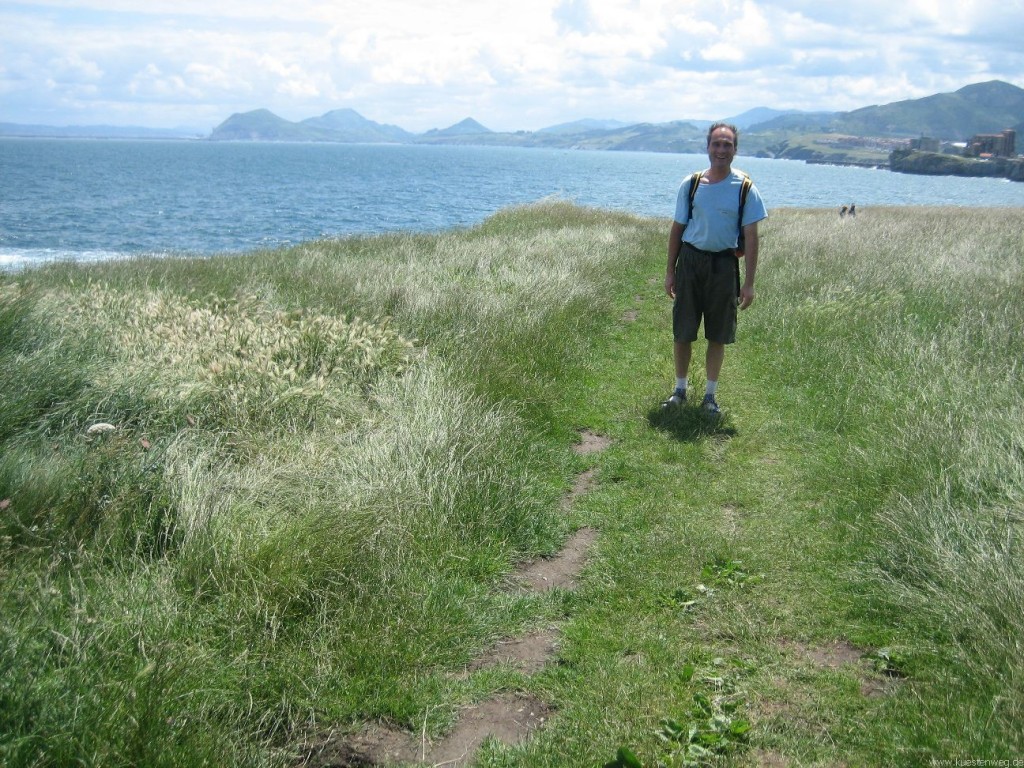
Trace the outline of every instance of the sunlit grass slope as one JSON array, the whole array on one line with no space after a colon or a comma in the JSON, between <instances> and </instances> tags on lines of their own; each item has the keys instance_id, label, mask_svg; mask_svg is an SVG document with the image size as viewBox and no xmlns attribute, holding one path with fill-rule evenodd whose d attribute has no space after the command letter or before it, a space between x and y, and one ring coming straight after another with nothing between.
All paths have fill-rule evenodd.
<instances>
[{"instance_id":1,"label":"sunlit grass slope","mask_svg":"<svg viewBox=\"0 0 1024 768\"><path fill-rule=\"evenodd\" d=\"M843 221L830 211L776 210L764 227L758 302L744 315L721 382L725 420L710 424L693 409L663 415L656 406L672 387L668 303L661 293L667 222L543 203L505 211L468 231L324 241L243 256L55 266L0 278L0 762L5 765L288 765L305 739L379 720L433 736L445 732L464 705L501 690L527 689L550 703L555 716L527 745L485 744L479 765L592 766L627 748L646 764L910 764L935 758L1008 757L1024 750L1024 577L1019 540L1024 504L1022 211L880 208ZM569 530L584 524L601 533L576 592L530 595L507 587L516 563L556 552ZM532 678L504 669L457 675L483 648L541 625L559 627L559 657ZM815 674L794 660L793 649L841 642L860 650L895 681L883 696L865 696L848 668ZM608 434L613 447L591 458L570 451L581 427ZM594 468L597 485L567 512L562 501L575 473Z\"/></svg>"}]
</instances>

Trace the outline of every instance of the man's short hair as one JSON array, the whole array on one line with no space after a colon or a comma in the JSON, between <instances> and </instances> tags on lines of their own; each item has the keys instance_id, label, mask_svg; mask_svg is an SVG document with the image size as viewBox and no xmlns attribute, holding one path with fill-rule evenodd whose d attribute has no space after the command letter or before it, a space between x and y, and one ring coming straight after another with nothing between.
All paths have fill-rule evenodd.
<instances>
[{"instance_id":1,"label":"man's short hair","mask_svg":"<svg viewBox=\"0 0 1024 768\"><path fill-rule=\"evenodd\" d=\"M723 121L719 121L712 124L708 130L707 137L707 145L710 146L711 138L714 131L720 128L725 128L731 130L734 136L734 145L736 149L738 149L739 137L739 129L734 125Z\"/></svg>"}]
</instances>

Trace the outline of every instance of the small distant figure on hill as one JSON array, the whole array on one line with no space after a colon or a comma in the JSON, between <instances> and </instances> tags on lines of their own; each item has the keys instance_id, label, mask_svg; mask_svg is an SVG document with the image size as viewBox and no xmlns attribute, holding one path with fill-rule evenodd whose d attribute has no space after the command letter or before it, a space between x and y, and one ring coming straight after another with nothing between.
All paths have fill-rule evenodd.
<instances>
[{"instance_id":1,"label":"small distant figure on hill","mask_svg":"<svg viewBox=\"0 0 1024 768\"><path fill-rule=\"evenodd\" d=\"M840 210L839 213L840 217L843 218L847 215L848 211L848 207L845 205L843 205Z\"/></svg>"},{"instance_id":2,"label":"small distant figure on hill","mask_svg":"<svg viewBox=\"0 0 1024 768\"><path fill-rule=\"evenodd\" d=\"M856 216L856 205L852 203L849 207L848 214L849 216L854 217Z\"/></svg>"}]
</instances>

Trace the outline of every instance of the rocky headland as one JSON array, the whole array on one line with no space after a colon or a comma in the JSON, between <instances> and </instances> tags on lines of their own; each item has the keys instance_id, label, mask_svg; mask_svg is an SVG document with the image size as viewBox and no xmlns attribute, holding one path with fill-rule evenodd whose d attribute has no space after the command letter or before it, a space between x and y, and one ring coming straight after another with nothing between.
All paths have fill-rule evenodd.
<instances>
[{"instance_id":1,"label":"rocky headland","mask_svg":"<svg viewBox=\"0 0 1024 768\"><path fill-rule=\"evenodd\" d=\"M919 151L902 149L893 151L890 155L890 169L897 172L928 175L944 175L1004 178L1015 181L1024 181L1024 160L998 157L982 159L976 159L941 153Z\"/></svg>"}]
</instances>

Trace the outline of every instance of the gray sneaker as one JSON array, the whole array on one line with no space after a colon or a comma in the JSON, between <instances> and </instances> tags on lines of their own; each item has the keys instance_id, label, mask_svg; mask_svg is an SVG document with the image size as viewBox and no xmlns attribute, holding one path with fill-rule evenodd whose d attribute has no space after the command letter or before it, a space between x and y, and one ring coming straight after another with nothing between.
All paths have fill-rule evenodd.
<instances>
[{"instance_id":1,"label":"gray sneaker","mask_svg":"<svg viewBox=\"0 0 1024 768\"><path fill-rule=\"evenodd\" d=\"M686 401L686 389L676 388L669 397L669 398L662 402L662 408L666 408L675 407L684 404Z\"/></svg>"},{"instance_id":2,"label":"gray sneaker","mask_svg":"<svg viewBox=\"0 0 1024 768\"><path fill-rule=\"evenodd\" d=\"M714 415L720 415L721 410L714 397L712 394L706 394L703 399L701 406L702 409L708 413Z\"/></svg>"}]
</instances>

